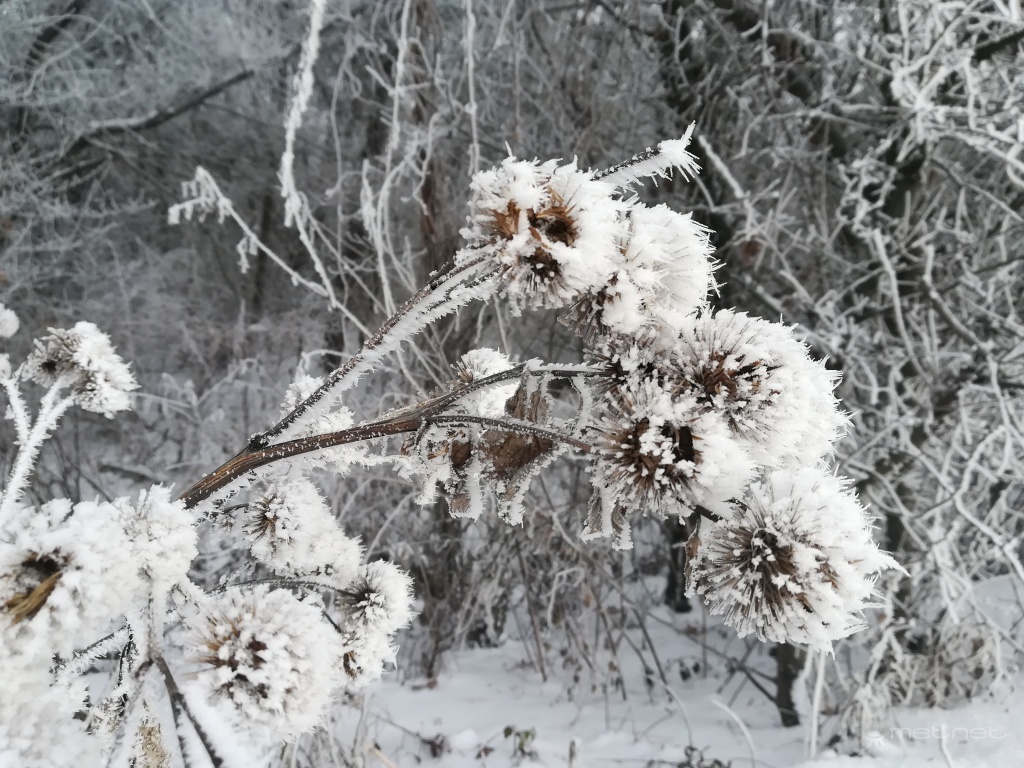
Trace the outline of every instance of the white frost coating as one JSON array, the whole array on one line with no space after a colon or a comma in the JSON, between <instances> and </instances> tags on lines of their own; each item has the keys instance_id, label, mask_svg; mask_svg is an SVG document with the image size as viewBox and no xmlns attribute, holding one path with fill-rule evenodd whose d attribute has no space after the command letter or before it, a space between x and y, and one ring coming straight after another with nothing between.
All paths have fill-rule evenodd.
<instances>
[{"instance_id":1,"label":"white frost coating","mask_svg":"<svg viewBox=\"0 0 1024 768\"><path fill-rule=\"evenodd\" d=\"M379 679L386 665L394 662L396 649L392 643L393 633L408 623L412 616L411 607L412 602L411 579L394 565L383 560L365 564L354 582L348 589L337 593L336 607L340 614L338 621L343 649L342 662L346 685L350 688L358 688Z\"/></svg>"},{"instance_id":2,"label":"white frost coating","mask_svg":"<svg viewBox=\"0 0 1024 768\"><path fill-rule=\"evenodd\" d=\"M794 337L792 328L729 310L723 310L714 315L706 314L688 323L682 331L674 358L679 371L704 407L719 413L729 425L734 435L743 440L757 462L774 467L790 462L810 466L832 452L832 444L845 433L849 421L832 393L840 375L810 358L808 346Z\"/></svg>"},{"instance_id":3,"label":"white frost coating","mask_svg":"<svg viewBox=\"0 0 1024 768\"><path fill-rule=\"evenodd\" d=\"M412 617L412 582L409 576L391 562L379 560L364 565L355 579L345 590L339 593L338 605L344 611L347 623L357 625L365 632L375 632L389 635L408 624Z\"/></svg>"},{"instance_id":4,"label":"white frost coating","mask_svg":"<svg viewBox=\"0 0 1024 768\"><path fill-rule=\"evenodd\" d=\"M870 517L845 482L820 468L775 471L765 480L752 485L743 505L733 518L708 527L702 522L697 558L691 564L690 591L704 595L712 614L720 615L743 636L754 632L761 640L799 643L830 651L832 642L864 628L863 611L870 606L877 572L899 567L893 559L879 550L873 539Z\"/></svg>"},{"instance_id":5,"label":"white frost coating","mask_svg":"<svg viewBox=\"0 0 1024 768\"><path fill-rule=\"evenodd\" d=\"M62 499L48 502L40 508L20 507L0 527L0 605L6 608L0 615L0 633L3 643L23 647L38 646L65 656L103 636L144 592L121 510L109 503L82 502L73 506L68 500Z\"/></svg>"},{"instance_id":6,"label":"white frost coating","mask_svg":"<svg viewBox=\"0 0 1024 768\"><path fill-rule=\"evenodd\" d=\"M694 156L688 150L695 124L691 124L680 139L662 141L655 150L648 149L604 173L600 178L618 188L626 188L647 179L669 178L673 169L678 169L684 178L696 176L700 168Z\"/></svg>"},{"instance_id":7,"label":"white frost coating","mask_svg":"<svg viewBox=\"0 0 1024 768\"><path fill-rule=\"evenodd\" d=\"M254 557L282 575L307 579L339 588L346 588L355 577L363 554L359 542L344 535L321 493L312 482L302 476L271 483L243 512L243 531Z\"/></svg>"},{"instance_id":8,"label":"white frost coating","mask_svg":"<svg viewBox=\"0 0 1024 768\"><path fill-rule=\"evenodd\" d=\"M692 215L683 215L663 205L651 208L637 204L630 213L630 236L623 253L630 281L637 286L642 303L642 311L667 333L678 331L690 315L707 307L707 294L718 287L713 278L714 264L708 230L693 220Z\"/></svg>"},{"instance_id":9,"label":"white frost coating","mask_svg":"<svg viewBox=\"0 0 1024 768\"><path fill-rule=\"evenodd\" d=\"M285 148L282 154L280 173L282 196L285 200L285 226L290 227L296 220L307 214L307 207L296 185L294 175L294 147L297 133L302 123L302 118L313 91L314 81L313 68L318 57L320 41L320 32L323 24L326 0L311 0L309 31L304 43L298 69L293 81L294 94L285 123Z\"/></svg>"},{"instance_id":10,"label":"white frost coating","mask_svg":"<svg viewBox=\"0 0 1024 768\"><path fill-rule=\"evenodd\" d=\"M108 336L90 322L79 322L71 329L50 329L50 335L35 341L36 348L25 361L23 372L25 377L47 387L60 383L71 388L77 405L88 411L99 413L111 418L115 412L131 409L130 392L139 388L130 369L114 351Z\"/></svg>"},{"instance_id":11,"label":"white frost coating","mask_svg":"<svg viewBox=\"0 0 1024 768\"><path fill-rule=\"evenodd\" d=\"M0 338L9 338L16 334L20 326L20 322L18 317L15 312L0 302Z\"/></svg>"},{"instance_id":12,"label":"white frost coating","mask_svg":"<svg viewBox=\"0 0 1024 768\"><path fill-rule=\"evenodd\" d=\"M86 732L86 724L74 716L87 701L84 686L51 686L48 670L52 660L45 648L26 649L9 647L5 639L0 644L0 668L4 673L3 693L0 697L0 768L79 768L104 765L101 740ZM19 652L29 650L29 654Z\"/></svg>"},{"instance_id":13,"label":"white frost coating","mask_svg":"<svg viewBox=\"0 0 1024 768\"><path fill-rule=\"evenodd\" d=\"M351 410L342 406L331 408L332 403L336 403L336 396L325 393L318 407L307 411L306 415L281 433L275 442L296 439L346 430L355 425L355 419ZM352 465L362 463L367 455L365 446L358 443L330 447L302 454L289 460L289 467L306 471L323 468L340 473L347 471ZM320 389L324 383L324 378L302 375L289 387L281 403L280 412L282 418Z\"/></svg>"},{"instance_id":14,"label":"white frost coating","mask_svg":"<svg viewBox=\"0 0 1024 768\"><path fill-rule=\"evenodd\" d=\"M606 284L621 262L619 247L626 229L622 216L628 205L613 197L613 186L577 169L575 161L559 168L554 161L542 163L506 158L499 167L474 175L468 226L461 231L469 246L457 255L457 263L464 263L483 254L493 257L504 271L506 292L514 313L524 308L559 308L567 306L589 291L596 291Z\"/></svg>"},{"instance_id":15,"label":"white frost coating","mask_svg":"<svg viewBox=\"0 0 1024 768\"><path fill-rule=\"evenodd\" d=\"M396 657L397 649L392 643L391 636L377 631L356 629L349 627L346 631L344 625L343 644L345 649L342 666L346 676L346 687L350 689L359 689L381 678L387 665L393 665Z\"/></svg>"},{"instance_id":16,"label":"white frost coating","mask_svg":"<svg viewBox=\"0 0 1024 768\"><path fill-rule=\"evenodd\" d=\"M323 377L314 377L307 375L301 375L287 388L280 407L280 416L284 417L310 396L320 389L324 382Z\"/></svg>"},{"instance_id":17,"label":"white frost coating","mask_svg":"<svg viewBox=\"0 0 1024 768\"><path fill-rule=\"evenodd\" d=\"M754 466L742 445L731 436L726 426L713 412L702 412L694 398L675 394L651 380L643 380L636 387L611 398L609 409L597 426L599 432L597 457L592 468L595 486L602 489L599 502L631 509L639 505L643 510L661 516L686 514L698 505L716 510L742 492L754 473Z\"/></svg>"},{"instance_id":18,"label":"white frost coating","mask_svg":"<svg viewBox=\"0 0 1024 768\"><path fill-rule=\"evenodd\" d=\"M287 591L258 586L251 589L232 588L206 597L197 614L186 620L188 630L182 642L192 665L191 678L212 705L225 712L237 725L258 739L285 739L312 729L319 721L340 678L328 672L339 668L341 647L338 636L323 617L319 596L300 600Z\"/></svg>"},{"instance_id":19,"label":"white frost coating","mask_svg":"<svg viewBox=\"0 0 1024 768\"><path fill-rule=\"evenodd\" d=\"M505 415L505 403L514 395L519 383L515 380L478 390L461 399L460 403L472 414L488 418L500 418ZM507 356L493 349L481 348L466 353L459 361L460 376L468 381L476 381L511 369L513 365Z\"/></svg>"},{"instance_id":20,"label":"white frost coating","mask_svg":"<svg viewBox=\"0 0 1024 768\"><path fill-rule=\"evenodd\" d=\"M195 519L192 513L186 510L182 501L171 499L170 489L160 486L154 486L141 492L137 502L133 504L127 499L118 499L113 504L121 510L127 535L131 542L131 552L122 553L121 557L134 560L142 577L149 581L152 595L162 597L172 587L186 580L190 566L197 553L197 535L194 526Z\"/></svg>"}]
</instances>

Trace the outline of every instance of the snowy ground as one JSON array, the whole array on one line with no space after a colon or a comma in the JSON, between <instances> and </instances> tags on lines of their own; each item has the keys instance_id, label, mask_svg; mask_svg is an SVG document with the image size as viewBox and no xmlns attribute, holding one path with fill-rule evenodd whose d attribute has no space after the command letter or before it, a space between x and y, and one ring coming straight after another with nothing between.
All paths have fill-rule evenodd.
<instances>
[{"instance_id":1,"label":"snowy ground","mask_svg":"<svg viewBox=\"0 0 1024 768\"><path fill-rule=\"evenodd\" d=\"M775 707L744 674L710 657L707 676L701 673L702 649L691 635L701 630L702 617L691 615L648 625L672 691L658 683L648 691L637 656L626 649L620 654L626 690L569 692L558 670L549 670L546 684L530 661L531 647L513 640L496 649L459 651L450 657L445 672L435 681L402 680L396 673L367 692L360 708L350 707L336 726L343 741L365 752L366 765L399 766L435 765L439 768L501 768L514 765L563 766L594 768L673 766L688 768L823 766L830 768L923 768L927 766L1018 768L1024 765L1024 727L1020 723L1024 694L1014 693L1001 702L979 702L958 710L899 710L894 713L894 727L870 739L859 757L820 748L814 760L807 758L806 727L781 728ZM775 668L763 645L751 643L747 665L768 674ZM728 654L743 656L745 644L736 638ZM679 673L680 665L699 668L685 681ZM823 721L821 741L828 741L833 724ZM856 747L839 744L838 751L848 753Z\"/></svg>"}]
</instances>

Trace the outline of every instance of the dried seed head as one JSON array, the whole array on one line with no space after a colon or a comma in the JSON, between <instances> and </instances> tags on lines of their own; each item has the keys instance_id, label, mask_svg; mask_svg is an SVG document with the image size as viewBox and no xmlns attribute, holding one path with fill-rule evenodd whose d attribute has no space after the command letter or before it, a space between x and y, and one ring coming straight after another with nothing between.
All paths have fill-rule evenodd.
<instances>
[{"instance_id":1,"label":"dried seed head","mask_svg":"<svg viewBox=\"0 0 1024 768\"><path fill-rule=\"evenodd\" d=\"M349 587L338 593L338 604L348 622L357 624L364 629L388 635L392 634L408 623L411 618L412 580L394 564L382 560L366 564Z\"/></svg>"},{"instance_id":2,"label":"dried seed head","mask_svg":"<svg viewBox=\"0 0 1024 768\"><path fill-rule=\"evenodd\" d=\"M111 417L114 412L130 409L129 392L139 388L129 368L114 351L107 336L99 331L93 323L79 322L71 329L50 329L50 335L36 341L36 349L26 360L23 370L25 377L44 386L51 386L59 382L71 388L77 404L84 409Z\"/></svg>"},{"instance_id":3,"label":"dried seed head","mask_svg":"<svg viewBox=\"0 0 1024 768\"><path fill-rule=\"evenodd\" d=\"M341 681L324 672L339 668L342 649L338 636L322 617L323 606L318 597L300 600L287 591L258 586L250 590L233 588L208 596L197 614L188 619L184 644L193 665L193 677L215 705L225 706L242 725L275 738L286 737L308 730L315 725L330 699L331 690Z\"/></svg>"},{"instance_id":4,"label":"dried seed head","mask_svg":"<svg viewBox=\"0 0 1024 768\"><path fill-rule=\"evenodd\" d=\"M520 161L508 158L500 167L477 174L473 179L469 224L462 232L469 246L458 259L476 258L482 253L492 255L503 278L512 308L517 312L524 308L559 308L571 304L588 291L605 285L616 269L618 241L624 229L621 215L627 206L613 197L614 188L575 168L575 163L559 167L553 162L543 163Z\"/></svg>"},{"instance_id":5,"label":"dried seed head","mask_svg":"<svg viewBox=\"0 0 1024 768\"><path fill-rule=\"evenodd\" d=\"M242 530L254 557L280 574L319 582L335 588L345 588L355 576L362 557L362 551L359 542L344 535L318 488L304 476L271 482L241 513Z\"/></svg>"},{"instance_id":6,"label":"dried seed head","mask_svg":"<svg viewBox=\"0 0 1024 768\"><path fill-rule=\"evenodd\" d=\"M3 602L4 610L8 613L12 624L17 624L25 620L33 618L42 608L63 575L62 570L68 562L58 550L45 555L31 551L21 564L21 571L14 575L15 583L14 589L22 589Z\"/></svg>"},{"instance_id":7,"label":"dried seed head","mask_svg":"<svg viewBox=\"0 0 1024 768\"><path fill-rule=\"evenodd\" d=\"M689 591L704 595L712 614L720 614L742 636L753 632L762 640L803 643L828 650L834 640L847 636L863 626L862 612L871 596L876 572L896 565L874 545L867 514L842 482L817 469L779 470L760 483L755 483L732 517L702 528L698 547L689 564Z\"/></svg>"},{"instance_id":8,"label":"dried seed head","mask_svg":"<svg viewBox=\"0 0 1024 768\"><path fill-rule=\"evenodd\" d=\"M708 314L694 320L683 329L671 357L679 378L704 409L718 413L727 423L735 436L744 441L757 462L774 467L787 463L812 464L831 451L832 442L841 435L848 422L832 393L838 375L809 357L808 347L794 338L791 328L723 309L715 315Z\"/></svg>"},{"instance_id":9,"label":"dried seed head","mask_svg":"<svg viewBox=\"0 0 1024 768\"><path fill-rule=\"evenodd\" d=\"M645 381L635 388L621 392L618 397L606 399L607 411L598 426L597 459L594 465L594 483L604 504L619 504L662 516L685 513L697 506L714 506L740 493L750 477L753 467L740 446L728 436L727 429L711 414L702 412L691 397L679 397L652 381Z\"/></svg>"},{"instance_id":10,"label":"dried seed head","mask_svg":"<svg viewBox=\"0 0 1024 768\"><path fill-rule=\"evenodd\" d=\"M134 544L127 534L125 511L112 503L81 502L75 505L61 498L38 507L16 508L0 527L0 644L33 645L61 655L69 654L108 631L140 596L149 594L149 585L140 572L141 566Z\"/></svg>"},{"instance_id":11,"label":"dried seed head","mask_svg":"<svg viewBox=\"0 0 1024 768\"><path fill-rule=\"evenodd\" d=\"M691 590L706 595L714 614L719 606L724 609L726 623L736 628L741 636L753 632L761 638L785 642L785 637L769 636L774 627L795 612L811 610L806 590L808 586L794 558L794 548L799 545L807 546L807 541L794 542L765 521L757 511L747 511L735 519L719 523L705 538L698 552L698 559L689 564ZM822 558L816 557L818 574L828 565Z\"/></svg>"}]
</instances>

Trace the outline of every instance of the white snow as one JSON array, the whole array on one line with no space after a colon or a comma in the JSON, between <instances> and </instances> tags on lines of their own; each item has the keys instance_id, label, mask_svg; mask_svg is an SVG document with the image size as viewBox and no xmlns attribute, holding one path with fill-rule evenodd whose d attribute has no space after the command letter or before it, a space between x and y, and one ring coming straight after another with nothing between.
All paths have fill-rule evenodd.
<instances>
[{"instance_id":1,"label":"white snow","mask_svg":"<svg viewBox=\"0 0 1024 768\"><path fill-rule=\"evenodd\" d=\"M725 646L713 622L710 627L700 613L671 617L656 607L647 625L669 683L670 694L658 681L647 691L640 666L627 649L619 654L626 691L578 686L570 696L565 673L544 683L530 663L532 640L510 639L500 648L464 650L453 654L436 681L401 679L401 669L363 692L364 697L341 709L331 726L342 744L352 745L369 766L431 766L435 768L502 768L516 766L595 768L639 768L683 765L690 746L702 751L708 768L714 758L733 768L934 768L943 767L1016 768L1024 751L1024 731L1019 726L1019 713L1024 707L1024 690L1012 693L1002 700L978 701L957 709L896 709L891 723L860 745L845 739L828 746L837 729L834 715L821 719L818 755L806 756L807 717L799 727L782 728L776 707L738 671L731 672L713 653L724 648L734 656L745 657L744 643L754 649L747 659L753 677L772 690L775 662L767 654L769 646L752 639ZM504 736L506 730L535 733L526 746L533 756L516 755L516 736ZM704 670L701 643L707 638L714 644ZM434 759L428 741L443 745L445 751ZM647 652L640 633L633 630L635 641ZM681 679L680 667L689 669L689 679Z\"/></svg>"}]
</instances>

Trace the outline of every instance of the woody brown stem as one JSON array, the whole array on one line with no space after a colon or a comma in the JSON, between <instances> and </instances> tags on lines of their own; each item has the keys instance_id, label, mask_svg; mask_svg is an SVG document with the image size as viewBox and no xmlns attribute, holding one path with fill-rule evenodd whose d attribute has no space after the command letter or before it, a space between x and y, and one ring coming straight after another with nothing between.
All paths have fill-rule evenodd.
<instances>
[{"instance_id":1,"label":"woody brown stem","mask_svg":"<svg viewBox=\"0 0 1024 768\"><path fill-rule=\"evenodd\" d=\"M256 450L244 450L193 485L178 498L185 502L185 508L191 508L246 473L273 462L317 450L399 434L418 431L423 422L422 415L409 418L376 422L366 425L336 432L295 439Z\"/></svg>"},{"instance_id":2,"label":"woody brown stem","mask_svg":"<svg viewBox=\"0 0 1024 768\"><path fill-rule=\"evenodd\" d=\"M313 406L320 401L343 380L352 374L371 354L385 343L389 335L398 323L423 306L437 306L451 300L453 292L459 287L466 284L468 279L487 260L483 255L457 266L452 261L440 271L437 276L406 301L363 346L361 350L343 365L330 374L322 385L271 428L254 436L250 441L248 449L253 450L268 448L271 441L294 423ZM486 272L468 281L473 283L490 278L492 273Z\"/></svg>"},{"instance_id":3,"label":"woody brown stem","mask_svg":"<svg viewBox=\"0 0 1024 768\"><path fill-rule=\"evenodd\" d=\"M535 372L526 370L524 365L520 364L510 369L469 383L381 420L339 431L304 437L258 448L248 447L194 484L179 496L187 509L192 508L243 475L267 464L317 450L418 431L427 423L479 423L507 431L528 432L565 443L585 452L592 450L591 446L570 436L548 430L528 422L486 419L467 415L439 415L465 395L479 389ZM541 369L535 373L572 377L586 375L584 371L569 367L562 372L555 369Z\"/></svg>"}]
</instances>

